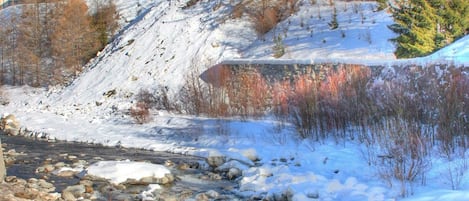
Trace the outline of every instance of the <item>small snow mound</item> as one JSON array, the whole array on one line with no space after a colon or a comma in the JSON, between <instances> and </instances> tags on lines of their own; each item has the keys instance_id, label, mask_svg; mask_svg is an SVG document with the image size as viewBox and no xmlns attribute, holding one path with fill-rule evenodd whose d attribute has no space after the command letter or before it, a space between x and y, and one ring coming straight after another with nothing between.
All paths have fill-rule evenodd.
<instances>
[{"instance_id":1,"label":"small snow mound","mask_svg":"<svg viewBox=\"0 0 469 201\"><path fill-rule=\"evenodd\" d=\"M162 178L166 176L166 174L170 174L170 170L165 167L166 166L142 162L120 161L100 161L88 167L87 171L89 175L100 177L107 179L116 184L122 183L130 179L140 180L141 179L147 177Z\"/></svg>"}]
</instances>

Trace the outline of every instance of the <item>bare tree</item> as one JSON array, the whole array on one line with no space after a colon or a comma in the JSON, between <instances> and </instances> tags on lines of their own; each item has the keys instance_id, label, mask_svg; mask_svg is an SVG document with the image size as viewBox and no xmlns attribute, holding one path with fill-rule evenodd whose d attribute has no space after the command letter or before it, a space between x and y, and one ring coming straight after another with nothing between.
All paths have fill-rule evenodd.
<instances>
[{"instance_id":1,"label":"bare tree","mask_svg":"<svg viewBox=\"0 0 469 201\"><path fill-rule=\"evenodd\" d=\"M119 17L117 11L116 5L114 4L112 0L93 0L92 17L92 26L96 31L97 35L97 39L100 43L100 49L104 47L110 41L110 37L114 35L118 27L118 21Z\"/></svg>"},{"instance_id":2,"label":"bare tree","mask_svg":"<svg viewBox=\"0 0 469 201\"><path fill-rule=\"evenodd\" d=\"M43 27L42 25L40 4L38 0L33 3L24 6L19 27L20 33L18 42L21 53L20 56L20 60L21 80L22 84L27 84L34 86L39 86L41 81L40 80L40 75L41 59L43 54L42 35L42 31ZM25 79L25 71L31 75L26 75ZM24 79L28 80L28 82L24 83Z\"/></svg>"},{"instance_id":3,"label":"bare tree","mask_svg":"<svg viewBox=\"0 0 469 201\"><path fill-rule=\"evenodd\" d=\"M4 24L3 23L1 27L0 25L0 83L2 86L5 82L4 80L5 72L5 65L6 59L5 59L6 41L6 30L4 26Z\"/></svg>"},{"instance_id":4,"label":"bare tree","mask_svg":"<svg viewBox=\"0 0 469 201\"><path fill-rule=\"evenodd\" d=\"M99 46L95 39L93 30L90 28L91 20L87 13L88 13L88 8L86 4L83 0L71 0L64 3L60 8L60 16L55 27L53 37L52 44L56 65L55 74L60 77L64 76L67 77L72 77L81 71L82 66L91 58L93 57Z\"/></svg>"},{"instance_id":5,"label":"bare tree","mask_svg":"<svg viewBox=\"0 0 469 201\"><path fill-rule=\"evenodd\" d=\"M9 67L11 74L10 76L12 85L16 85L18 82L18 74L17 70L18 68L19 54L18 42L17 44L19 34L18 19L18 17L14 15L13 14L10 18L9 28L8 35L7 39L8 45L6 52L7 52L7 57L9 57Z\"/></svg>"}]
</instances>

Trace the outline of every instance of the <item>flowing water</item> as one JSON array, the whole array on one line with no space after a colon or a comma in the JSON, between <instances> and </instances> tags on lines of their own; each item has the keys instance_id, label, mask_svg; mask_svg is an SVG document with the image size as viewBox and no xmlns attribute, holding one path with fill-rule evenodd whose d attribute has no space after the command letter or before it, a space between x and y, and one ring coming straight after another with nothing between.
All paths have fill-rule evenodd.
<instances>
[{"instance_id":1,"label":"flowing water","mask_svg":"<svg viewBox=\"0 0 469 201\"><path fill-rule=\"evenodd\" d=\"M40 173L36 173L37 168L44 165L45 162L52 164L59 162L71 162L67 156L75 156L80 160L84 160L91 164L98 161L105 160L124 160L128 159L132 161L145 161L157 164L163 164L169 160L177 164L187 164L194 167L205 166L205 159L193 156L183 155L137 149L133 149L118 147L108 147L83 143L59 142L49 142L24 138L24 137L0 135L3 144L6 151L14 149L18 153L24 153L17 156L15 162L7 165L7 175L14 176L25 179L32 178L44 178L55 185L57 193L69 186L74 185L78 183L80 179L76 177L59 177L52 174ZM224 179L218 180L214 180L200 179L205 175L212 174L203 168L192 168L187 171L180 171L174 170L173 173L178 178L172 185L165 187L167 193L177 194L189 190L194 193L199 193L213 190L223 195L228 195L233 198L237 197L230 191L237 188L236 182Z\"/></svg>"}]
</instances>

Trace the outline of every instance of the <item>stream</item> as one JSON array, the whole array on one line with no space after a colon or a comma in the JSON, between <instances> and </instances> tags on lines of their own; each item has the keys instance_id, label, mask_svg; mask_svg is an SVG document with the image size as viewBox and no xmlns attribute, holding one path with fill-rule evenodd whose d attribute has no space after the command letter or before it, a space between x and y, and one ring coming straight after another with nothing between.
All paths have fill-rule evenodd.
<instances>
[{"instance_id":1,"label":"stream","mask_svg":"<svg viewBox=\"0 0 469 201\"><path fill-rule=\"evenodd\" d=\"M45 164L53 164L58 162L71 163L70 158L78 160L86 161L88 165L98 161L109 160L125 160L150 162L156 164L165 164L165 162L170 161L175 164L184 164L191 167L182 171L172 167L171 171L177 179L174 183L163 187L164 193L173 195L184 194L189 194L194 195L208 191L215 192L230 200L244 200L233 192L237 187L237 183L222 177L217 177L220 179L206 179L215 174L208 169L204 158L192 156L136 149L117 147L107 147L98 145L83 143L58 141L52 142L31 139L19 136L14 136L0 135L5 153L12 149L18 154L12 163L7 164L7 175L24 179L33 178L44 179L53 184L56 188L55 192L60 192L67 187L74 185L80 182L80 178L76 177L61 177L48 173L39 173L35 170ZM142 191L146 187L140 187Z\"/></svg>"}]
</instances>

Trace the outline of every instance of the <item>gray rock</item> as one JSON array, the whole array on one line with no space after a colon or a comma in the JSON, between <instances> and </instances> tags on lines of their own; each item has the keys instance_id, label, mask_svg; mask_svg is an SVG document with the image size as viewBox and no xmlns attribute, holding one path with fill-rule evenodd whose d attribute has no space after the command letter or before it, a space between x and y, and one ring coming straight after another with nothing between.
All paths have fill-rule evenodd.
<instances>
[{"instance_id":1,"label":"gray rock","mask_svg":"<svg viewBox=\"0 0 469 201\"><path fill-rule=\"evenodd\" d=\"M85 187L85 192L88 193L92 193L94 192L93 187L93 181L87 180L82 180L78 183L84 185Z\"/></svg>"},{"instance_id":2,"label":"gray rock","mask_svg":"<svg viewBox=\"0 0 469 201\"><path fill-rule=\"evenodd\" d=\"M133 198L135 197L127 194L122 194L121 193L114 195L112 198L112 200L127 201L132 201L137 199Z\"/></svg>"},{"instance_id":3,"label":"gray rock","mask_svg":"<svg viewBox=\"0 0 469 201\"><path fill-rule=\"evenodd\" d=\"M72 201L76 200L76 198L72 193L68 191L64 191L63 193L62 191L62 198L66 201Z\"/></svg>"},{"instance_id":4,"label":"gray rock","mask_svg":"<svg viewBox=\"0 0 469 201\"><path fill-rule=\"evenodd\" d=\"M43 189L44 189L45 192L54 192L56 188L55 187L52 183L50 183L43 179L39 179L37 182L38 186Z\"/></svg>"},{"instance_id":5,"label":"gray rock","mask_svg":"<svg viewBox=\"0 0 469 201\"><path fill-rule=\"evenodd\" d=\"M54 174L60 177L72 177L77 173L79 172L72 170L66 170L62 171L58 171Z\"/></svg>"},{"instance_id":6,"label":"gray rock","mask_svg":"<svg viewBox=\"0 0 469 201\"><path fill-rule=\"evenodd\" d=\"M209 201L209 197L204 193L200 193L196 195L195 200L198 201Z\"/></svg>"},{"instance_id":7,"label":"gray rock","mask_svg":"<svg viewBox=\"0 0 469 201\"><path fill-rule=\"evenodd\" d=\"M55 167L55 168L59 169L66 166L67 165L63 162L59 162L54 165Z\"/></svg>"},{"instance_id":8,"label":"gray rock","mask_svg":"<svg viewBox=\"0 0 469 201\"><path fill-rule=\"evenodd\" d=\"M318 192L310 193L312 192L306 194L308 195L305 195L309 198L314 199L319 199L319 193Z\"/></svg>"},{"instance_id":9,"label":"gray rock","mask_svg":"<svg viewBox=\"0 0 469 201\"><path fill-rule=\"evenodd\" d=\"M150 177L146 177L142 178L139 180L132 179L128 179L125 183L125 184L134 185L142 185L157 184L161 184L163 185L171 183L174 181L174 176L171 174L166 174L164 177L160 178Z\"/></svg>"},{"instance_id":10,"label":"gray rock","mask_svg":"<svg viewBox=\"0 0 469 201\"><path fill-rule=\"evenodd\" d=\"M79 184L79 185L70 186L63 190L62 193L62 197L64 194L65 193L70 193L76 198L82 197L86 190L85 186L83 184Z\"/></svg>"},{"instance_id":11,"label":"gray rock","mask_svg":"<svg viewBox=\"0 0 469 201\"><path fill-rule=\"evenodd\" d=\"M79 157L73 155L69 155L68 158L70 160L75 160Z\"/></svg>"},{"instance_id":12,"label":"gray rock","mask_svg":"<svg viewBox=\"0 0 469 201\"><path fill-rule=\"evenodd\" d=\"M18 121L14 115L10 114L9 115L2 117L0 123L0 129L4 131L6 134L16 136L14 135L18 135L20 131L20 125Z\"/></svg>"},{"instance_id":13,"label":"gray rock","mask_svg":"<svg viewBox=\"0 0 469 201\"><path fill-rule=\"evenodd\" d=\"M228 172L227 171L227 175L228 179L232 180L237 178L241 176L242 175L242 171L240 169L236 168L230 168Z\"/></svg>"},{"instance_id":14,"label":"gray rock","mask_svg":"<svg viewBox=\"0 0 469 201\"><path fill-rule=\"evenodd\" d=\"M55 168L53 165L49 164L45 165L44 168L45 172L51 172L56 169Z\"/></svg>"},{"instance_id":15,"label":"gray rock","mask_svg":"<svg viewBox=\"0 0 469 201\"><path fill-rule=\"evenodd\" d=\"M222 180L222 176L220 174L214 173L208 173L209 179L212 180Z\"/></svg>"},{"instance_id":16,"label":"gray rock","mask_svg":"<svg viewBox=\"0 0 469 201\"><path fill-rule=\"evenodd\" d=\"M209 198L215 199L217 199L221 196L220 195L217 191L211 190L210 190L205 193Z\"/></svg>"},{"instance_id":17,"label":"gray rock","mask_svg":"<svg viewBox=\"0 0 469 201\"><path fill-rule=\"evenodd\" d=\"M214 155L216 156L210 156L207 158L207 162L211 167L215 167L215 168L220 166L225 163L226 159L226 157L224 156Z\"/></svg>"},{"instance_id":18,"label":"gray rock","mask_svg":"<svg viewBox=\"0 0 469 201\"><path fill-rule=\"evenodd\" d=\"M42 166L41 166L36 169L36 173L41 173L45 172L45 168Z\"/></svg>"},{"instance_id":19,"label":"gray rock","mask_svg":"<svg viewBox=\"0 0 469 201\"><path fill-rule=\"evenodd\" d=\"M1 183L5 180L6 174L6 170L3 154L3 150L1 144L1 139L0 141L0 183Z\"/></svg>"}]
</instances>

